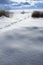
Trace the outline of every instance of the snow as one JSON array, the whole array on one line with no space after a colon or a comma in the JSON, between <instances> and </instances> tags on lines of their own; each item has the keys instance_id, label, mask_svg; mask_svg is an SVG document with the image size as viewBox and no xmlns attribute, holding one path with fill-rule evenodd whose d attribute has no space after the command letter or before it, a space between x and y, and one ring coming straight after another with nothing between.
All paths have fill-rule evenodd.
<instances>
[{"instance_id":1,"label":"snow","mask_svg":"<svg viewBox=\"0 0 43 65\"><path fill-rule=\"evenodd\" d=\"M16 11L12 10L13 14L14 13L12 17L8 18L3 16L4 17L0 17L0 33L6 31L6 30L10 30L16 28L27 27L25 26L29 27L33 27L34 26L39 27L43 27L43 21L42 23L43 19L39 18L41 19L34 19L31 17L32 13L34 10L25 10L25 12L25 14L21 14L22 11L24 11L24 10L19 10L21 11L17 10L14 10ZM42 9L41 11L43 11Z\"/></svg>"},{"instance_id":2,"label":"snow","mask_svg":"<svg viewBox=\"0 0 43 65\"><path fill-rule=\"evenodd\" d=\"M26 13L25 14L21 14L21 11L14 11L14 16L10 18L2 17L0 19L0 65L43 65L43 19L39 18L40 19L33 19L31 16L32 11L26 11Z\"/></svg>"}]
</instances>

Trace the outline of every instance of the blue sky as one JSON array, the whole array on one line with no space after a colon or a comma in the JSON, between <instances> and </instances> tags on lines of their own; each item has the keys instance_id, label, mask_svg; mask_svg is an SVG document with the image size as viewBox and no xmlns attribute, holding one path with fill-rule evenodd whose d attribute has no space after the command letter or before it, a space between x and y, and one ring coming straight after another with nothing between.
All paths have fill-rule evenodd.
<instances>
[{"instance_id":1,"label":"blue sky","mask_svg":"<svg viewBox=\"0 0 43 65\"><path fill-rule=\"evenodd\" d=\"M43 9L43 0L0 0L0 9L20 9L24 8L25 10L25 8L29 9L36 8ZM29 3L26 3L27 2Z\"/></svg>"}]
</instances>

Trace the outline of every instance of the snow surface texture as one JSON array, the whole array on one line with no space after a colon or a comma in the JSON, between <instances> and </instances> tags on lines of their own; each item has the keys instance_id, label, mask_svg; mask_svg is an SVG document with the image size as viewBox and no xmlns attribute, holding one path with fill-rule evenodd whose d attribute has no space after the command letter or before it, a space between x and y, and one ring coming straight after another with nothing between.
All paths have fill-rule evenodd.
<instances>
[{"instance_id":1,"label":"snow surface texture","mask_svg":"<svg viewBox=\"0 0 43 65\"><path fill-rule=\"evenodd\" d=\"M23 14L21 13L22 11L23 10L19 11L15 11L17 10L13 11L14 12L13 16L9 18L5 17L0 17L0 32L5 31L10 29L8 28L12 29L10 28L19 28L17 27L21 28L19 27L30 26L36 26L41 27L39 26L43 27L43 21L42 23L43 18L37 19L33 19L31 16L33 11L31 10L25 10L25 13ZM42 11L43 11L43 10L42 9ZM39 20L40 20L40 21L39 22Z\"/></svg>"},{"instance_id":2,"label":"snow surface texture","mask_svg":"<svg viewBox=\"0 0 43 65\"><path fill-rule=\"evenodd\" d=\"M43 65L43 26L42 28L40 27L23 27L25 28L18 29L14 29L10 31L6 32L1 35L0 36L0 65Z\"/></svg>"},{"instance_id":3,"label":"snow surface texture","mask_svg":"<svg viewBox=\"0 0 43 65\"><path fill-rule=\"evenodd\" d=\"M29 16L31 15L29 12L24 14L20 14L20 11L17 15L17 12L13 14L15 15L13 19L13 16L11 20L11 18L5 18L5 17L2 19L0 19L0 23L1 21L2 23L1 22L0 24L4 25L2 27L2 29L0 29L0 65L43 65L43 19L39 18L41 19L33 19ZM4 23L2 22L8 22L7 23L6 25L6 23ZM7 25L8 24L9 25L10 23L10 25L11 26L7 26ZM11 24L12 22L14 24ZM4 21L3 20L4 18ZM15 22L17 23L14 23Z\"/></svg>"}]
</instances>

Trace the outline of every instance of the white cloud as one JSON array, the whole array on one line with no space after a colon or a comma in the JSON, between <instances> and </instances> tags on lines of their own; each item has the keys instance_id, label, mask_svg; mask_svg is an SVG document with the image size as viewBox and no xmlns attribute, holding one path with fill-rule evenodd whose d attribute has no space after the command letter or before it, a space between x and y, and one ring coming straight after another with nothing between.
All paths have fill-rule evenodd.
<instances>
[{"instance_id":1,"label":"white cloud","mask_svg":"<svg viewBox=\"0 0 43 65\"><path fill-rule=\"evenodd\" d=\"M27 2L32 1L43 1L43 0L12 0L10 1L22 2L29 1Z\"/></svg>"},{"instance_id":2,"label":"white cloud","mask_svg":"<svg viewBox=\"0 0 43 65\"><path fill-rule=\"evenodd\" d=\"M11 1L22 2L20 1L25 2L25 0L24 0L11 0Z\"/></svg>"},{"instance_id":3,"label":"white cloud","mask_svg":"<svg viewBox=\"0 0 43 65\"><path fill-rule=\"evenodd\" d=\"M28 1L26 2L34 1L32 0L10 0L13 1L19 2L23 2Z\"/></svg>"},{"instance_id":4,"label":"white cloud","mask_svg":"<svg viewBox=\"0 0 43 65\"><path fill-rule=\"evenodd\" d=\"M15 2L13 1L18 2L25 2L26 1L30 3L30 6L35 5L35 3L39 3L37 2L42 3L43 3L43 0L11 0L11 1Z\"/></svg>"}]
</instances>

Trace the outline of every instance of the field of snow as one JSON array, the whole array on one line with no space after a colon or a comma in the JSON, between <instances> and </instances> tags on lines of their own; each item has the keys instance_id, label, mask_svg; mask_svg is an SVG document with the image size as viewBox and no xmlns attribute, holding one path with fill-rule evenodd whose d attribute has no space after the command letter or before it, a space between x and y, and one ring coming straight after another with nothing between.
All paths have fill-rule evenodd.
<instances>
[{"instance_id":1,"label":"field of snow","mask_svg":"<svg viewBox=\"0 0 43 65\"><path fill-rule=\"evenodd\" d=\"M0 17L0 65L43 65L43 18L40 18L36 19L35 17L35 19L31 17L31 15L33 11L31 10L25 10L25 13L23 14L20 13L23 11L14 11L14 15L12 17L8 18L4 17ZM43 11L42 9L41 11Z\"/></svg>"},{"instance_id":2,"label":"field of snow","mask_svg":"<svg viewBox=\"0 0 43 65\"><path fill-rule=\"evenodd\" d=\"M20 27L25 27L25 26L32 27L33 26L43 27L43 22L42 21L43 21L43 19L41 18L40 19L35 19L31 17L32 13L34 10L21 10L19 11L19 10L15 10L15 11L14 10L11 11L14 13L12 17L8 18L3 16L2 17L0 17L0 32L2 32L8 30L12 28L13 29L13 28L20 28ZM24 14L21 14L22 11L26 12ZM43 11L43 10L40 10L40 11ZM39 11L39 10L38 11Z\"/></svg>"}]
</instances>

